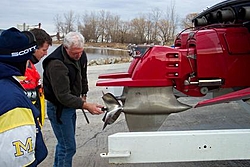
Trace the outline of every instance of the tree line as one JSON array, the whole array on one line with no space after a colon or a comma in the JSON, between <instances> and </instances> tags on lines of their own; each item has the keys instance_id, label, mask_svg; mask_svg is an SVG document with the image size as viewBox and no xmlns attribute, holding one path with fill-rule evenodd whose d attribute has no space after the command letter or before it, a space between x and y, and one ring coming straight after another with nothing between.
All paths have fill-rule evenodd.
<instances>
[{"instance_id":1,"label":"tree line","mask_svg":"<svg viewBox=\"0 0 250 167\"><path fill-rule=\"evenodd\" d=\"M55 27L57 32L63 36L71 31L79 31L85 38L85 42L95 42L130 43L141 44L145 43L150 44L150 43L159 44L170 44L174 39L177 32L179 22L179 18L175 11L175 5L171 4L170 6L166 8L166 11L162 11L157 8L151 10L151 12L144 14L140 14L140 16L133 19L129 21L123 21L119 16L103 10L96 12L85 13L81 15L77 14L72 11L70 11L61 15L57 14L54 18ZM191 18L197 14L189 14L183 19L181 23L181 27L184 28L191 26Z\"/></svg>"}]
</instances>

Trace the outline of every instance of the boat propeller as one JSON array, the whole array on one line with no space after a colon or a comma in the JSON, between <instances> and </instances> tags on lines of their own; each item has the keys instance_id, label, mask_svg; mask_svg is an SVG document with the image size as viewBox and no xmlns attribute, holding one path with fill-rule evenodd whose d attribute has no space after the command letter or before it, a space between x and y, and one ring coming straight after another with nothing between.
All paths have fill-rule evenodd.
<instances>
[{"instance_id":1,"label":"boat propeller","mask_svg":"<svg viewBox=\"0 0 250 167\"><path fill-rule=\"evenodd\" d=\"M106 108L104 107L102 108L103 112L104 110L105 112L104 116L102 120L104 123L103 130L104 130L106 126L114 123L117 119L121 113L123 109L122 105L119 102L114 96L114 95L110 93L105 93L107 94L103 94L102 98L105 104L106 104Z\"/></svg>"}]
</instances>

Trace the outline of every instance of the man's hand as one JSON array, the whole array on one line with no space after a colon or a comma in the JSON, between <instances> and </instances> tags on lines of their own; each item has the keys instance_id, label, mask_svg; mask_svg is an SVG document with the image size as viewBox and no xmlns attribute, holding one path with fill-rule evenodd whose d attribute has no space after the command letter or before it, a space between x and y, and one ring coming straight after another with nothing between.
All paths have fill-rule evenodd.
<instances>
[{"instance_id":1,"label":"man's hand","mask_svg":"<svg viewBox=\"0 0 250 167\"><path fill-rule=\"evenodd\" d=\"M96 115L102 114L104 112L100 109L104 107L101 105L100 105L93 103L84 102L83 105L83 107L81 108L88 110L91 114Z\"/></svg>"}]
</instances>

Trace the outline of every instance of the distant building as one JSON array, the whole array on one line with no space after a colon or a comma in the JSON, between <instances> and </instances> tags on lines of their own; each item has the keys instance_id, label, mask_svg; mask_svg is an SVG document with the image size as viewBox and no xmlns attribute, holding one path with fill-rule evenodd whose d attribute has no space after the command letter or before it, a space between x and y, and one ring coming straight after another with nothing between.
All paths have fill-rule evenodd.
<instances>
[{"instance_id":1,"label":"distant building","mask_svg":"<svg viewBox=\"0 0 250 167\"><path fill-rule=\"evenodd\" d=\"M17 24L17 29L19 29L21 31L28 31L34 28L41 28L41 23L39 23L36 25L29 25L25 23L21 24Z\"/></svg>"}]
</instances>

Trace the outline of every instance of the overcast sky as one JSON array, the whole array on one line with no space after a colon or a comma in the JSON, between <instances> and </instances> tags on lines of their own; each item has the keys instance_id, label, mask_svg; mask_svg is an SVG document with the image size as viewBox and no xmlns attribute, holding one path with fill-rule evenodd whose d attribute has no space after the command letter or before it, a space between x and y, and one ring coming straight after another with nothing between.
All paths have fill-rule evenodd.
<instances>
[{"instance_id":1,"label":"overcast sky","mask_svg":"<svg viewBox=\"0 0 250 167\"><path fill-rule=\"evenodd\" d=\"M62 15L72 10L76 14L84 14L84 12L98 12L102 10L110 12L112 14L119 15L123 21L128 21L144 13L148 13L154 9L157 8L163 11L170 7L170 2L175 3L175 8L178 15L180 19L184 18L187 14L196 12L200 12L208 6L212 6L217 3L223 0L132 0L67 0L4 0L0 0L0 29L5 29L13 26L15 27L19 24L25 23L29 25L35 25L41 22L43 30L44 29L51 34L54 34L55 28L53 19L57 14Z\"/></svg>"}]
</instances>

